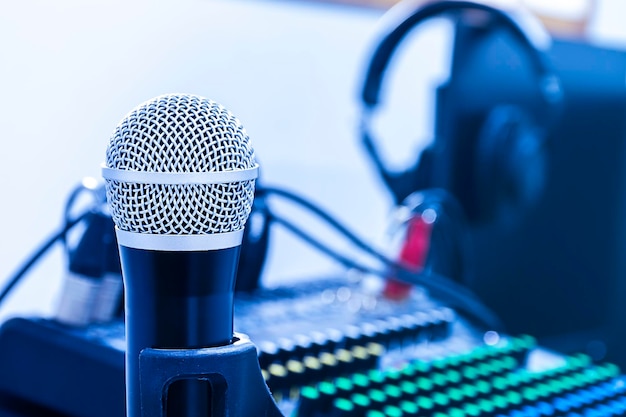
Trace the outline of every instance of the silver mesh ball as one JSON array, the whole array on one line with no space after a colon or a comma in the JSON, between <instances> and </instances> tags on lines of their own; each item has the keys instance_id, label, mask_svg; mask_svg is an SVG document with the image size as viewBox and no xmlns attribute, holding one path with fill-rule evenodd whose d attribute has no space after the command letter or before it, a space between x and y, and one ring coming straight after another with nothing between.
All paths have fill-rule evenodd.
<instances>
[{"instance_id":1,"label":"silver mesh ball","mask_svg":"<svg viewBox=\"0 0 626 417\"><path fill-rule=\"evenodd\" d=\"M193 95L163 95L143 103L131 111L119 124L111 137L106 156L106 166L110 168L148 172L182 173L215 172L252 168L255 164L254 152L245 130L237 118L217 102ZM131 232L157 234L213 234L241 230L248 218L253 200L255 181L251 180L221 184L192 184L178 185L129 183L107 179L106 186L109 205L114 222L119 229Z\"/></svg>"}]
</instances>

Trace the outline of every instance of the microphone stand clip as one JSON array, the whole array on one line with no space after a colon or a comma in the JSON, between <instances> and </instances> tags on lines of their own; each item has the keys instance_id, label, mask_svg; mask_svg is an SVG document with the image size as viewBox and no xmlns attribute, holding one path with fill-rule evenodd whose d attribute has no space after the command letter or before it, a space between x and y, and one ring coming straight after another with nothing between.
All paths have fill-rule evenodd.
<instances>
[{"instance_id":1,"label":"microphone stand clip","mask_svg":"<svg viewBox=\"0 0 626 417\"><path fill-rule=\"evenodd\" d=\"M181 380L198 379L209 380L212 392L212 416L237 417L261 416L266 417L283 417L276 404L263 378L258 361L256 348L247 335L235 333L232 344L208 348L188 349L165 349L147 348L142 350L139 357L140 388L142 417L166 417L167 392L169 387L173 382Z\"/></svg>"}]
</instances>

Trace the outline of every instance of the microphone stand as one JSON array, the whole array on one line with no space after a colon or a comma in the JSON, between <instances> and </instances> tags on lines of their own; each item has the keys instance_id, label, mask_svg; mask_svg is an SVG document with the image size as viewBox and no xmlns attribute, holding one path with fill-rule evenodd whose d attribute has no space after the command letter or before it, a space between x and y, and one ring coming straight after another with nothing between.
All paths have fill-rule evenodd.
<instances>
[{"instance_id":1,"label":"microphone stand","mask_svg":"<svg viewBox=\"0 0 626 417\"><path fill-rule=\"evenodd\" d=\"M183 380L198 380L207 381L211 388L211 408L209 417L283 417L276 404L263 378L258 361L256 347L245 334L235 333L233 343L227 345L207 348L189 349L165 349L147 348L140 351L139 362L141 417L167 417L167 394L172 383Z\"/></svg>"}]
</instances>

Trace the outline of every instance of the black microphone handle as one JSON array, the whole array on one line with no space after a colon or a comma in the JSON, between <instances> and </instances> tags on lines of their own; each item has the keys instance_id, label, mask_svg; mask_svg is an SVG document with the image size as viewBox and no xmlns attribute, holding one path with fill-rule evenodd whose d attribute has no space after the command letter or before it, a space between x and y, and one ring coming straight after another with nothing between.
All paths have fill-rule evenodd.
<instances>
[{"instance_id":1,"label":"black microphone handle","mask_svg":"<svg viewBox=\"0 0 626 417\"><path fill-rule=\"evenodd\" d=\"M126 377L129 417L141 417L139 382L139 353L146 348L192 348L211 347L231 344L233 335L233 303L235 280L241 246L224 249L205 251L157 251L131 248L119 245L125 289L126 339ZM210 415L210 387L198 381L183 381L171 385L167 401L167 411L177 417L196 415Z\"/></svg>"}]
</instances>

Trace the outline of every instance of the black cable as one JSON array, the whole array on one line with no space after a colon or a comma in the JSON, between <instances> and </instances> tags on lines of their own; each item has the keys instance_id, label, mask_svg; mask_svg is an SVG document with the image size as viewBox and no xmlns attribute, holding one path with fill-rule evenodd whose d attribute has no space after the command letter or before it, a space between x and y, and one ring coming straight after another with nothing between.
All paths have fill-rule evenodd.
<instances>
[{"instance_id":1,"label":"black cable","mask_svg":"<svg viewBox=\"0 0 626 417\"><path fill-rule=\"evenodd\" d=\"M434 297L444 300L451 306L465 313L468 317L492 330L503 332L504 326L500 319L473 294L469 290L442 276L429 273L423 274L415 271L411 271L399 266L396 262L391 261L384 264L393 268L393 276L406 282L420 285L428 289ZM360 263L338 253L322 243L297 226L285 219L274 215L268 209L268 218L272 221L278 223L310 245L331 257L345 266L354 268L358 270L385 278L390 275L390 271L381 271Z\"/></svg>"},{"instance_id":2,"label":"black cable","mask_svg":"<svg viewBox=\"0 0 626 417\"><path fill-rule=\"evenodd\" d=\"M326 222L335 229L353 244L365 252L370 254L384 263L394 262L375 249L369 244L357 236L340 223L340 222L325 211L313 203L289 191L280 188L263 186L259 188L258 195L271 194L284 197L292 201L309 210ZM397 267L404 268L408 266L398 264Z\"/></svg>"},{"instance_id":3,"label":"black cable","mask_svg":"<svg viewBox=\"0 0 626 417\"><path fill-rule=\"evenodd\" d=\"M268 221L277 223L281 225L298 237L316 249L334 259L345 267L357 269L362 272L368 272L370 268L366 266L357 263L353 260L340 254L317 240L289 221L275 215L266 207L266 214Z\"/></svg>"},{"instance_id":4,"label":"black cable","mask_svg":"<svg viewBox=\"0 0 626 417\"><path fill-rule=\"evenodd\" d=\"M91 211L87 211L76 218L75 219L66 221L63 227L46 240L22 265L8 280L8 284L3 289L0 293L0 306L15 285L22 279L27 271L58 241L62 241L69 230L79 223L92 213Z\"/></svg>"},{"instance_id":5,"label":"black cable","mask_svg":"<svg viewBox=\"0 0 626 417\"><path fill-rule=\"evenodd\" d=\"M415 273L414 268L410 266L391 259L374 248L345 227L336 219L322 209L311 202L289 191L279 188L262 186L257 191L259 196L270 194L281 196L286 198L302 206L321 218L334 228L357 247L374 257L390 268L400 271L407 271L413 274ZM455 286L457 292L465 294L468 297L476 297L470 290L453 282L454 281L448 280L451 284ZM344 264L346 262L340 260L335 257L336 260ZM280 219L273 215L274 220ZM319 246L315 245L317 249L322 250ZM326 252L330 256L334 256L330 253ZM309 240L308 244L313 244ZM348 258L347 262L352 262Z\"/></svg>"},{"instance_id":6,"label":"black cable","mask_svg":"<svg viewBox=\"0 0 626 417\"><path fill-rule=\"evenodd\" d=\"M63 213L63 221L66 228L71 219L70 212L76 201L81 194L85 192L89 192L94 200L94 205L102 204L106 201L106 197L104 193L104 187L103 185L96 188L86 185L85 179L71 191L66 201ZM61 238L66 254L69 254L69 249L67 239L67 233L61 237Z\"/></svg>"},{"instance_id":7,"label":"black cable","mask_svg":"<svg viewBox=\"0 0 626 417\"><path fill-rule=\"evenodd\" d=\"M467 288L445 277L431 273L421 273L406 265L389 258L358 237L325 211L309 201L289 191L273 187L258 187L258 196L272 194L284 197L304 207L324 220L359 248L372 255L390 269L389 271L380 271L359 263L345 256L339 254L287 220L274 215L267 207L269 220L280 224L310 245L334 259L341 264L365 272L371 273L385 278L391 275L400 280L420 285L430 290L433 294L453 304L458 308L492 329L501 331L504 327L500 319L480 301L478 297Z\"/></svg>"}]
</instances>

